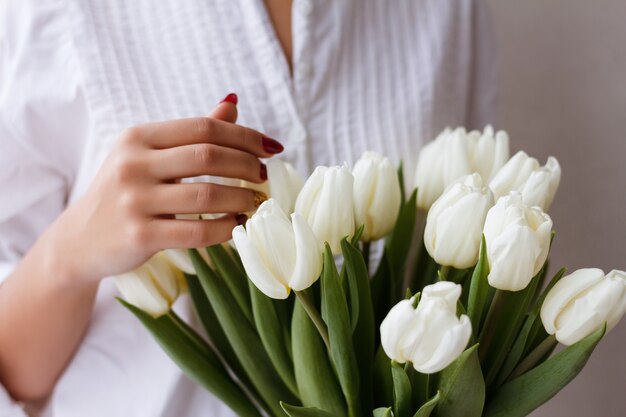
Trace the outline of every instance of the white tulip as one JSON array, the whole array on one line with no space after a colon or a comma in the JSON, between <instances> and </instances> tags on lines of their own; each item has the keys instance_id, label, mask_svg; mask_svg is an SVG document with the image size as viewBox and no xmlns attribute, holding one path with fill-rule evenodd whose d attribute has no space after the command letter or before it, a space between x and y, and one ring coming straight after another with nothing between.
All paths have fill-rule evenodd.
<instances>
[{"instance_id":1,"label":"white tulip","mask_svg":"<svg viewBox=\"0 0 626 417\"><path fill-rule=\"evenodd\" d=\"M449 186L443 194L433 204L427 215L424 237L425 247L432 258L441 265L450 266L460 269L469 268L477 262L486 214L493 205L493 194L483 183L479 174L475 173L459 179L456 183Z\"/></svg>"},{"instance_id":2,"label":"white tulip","mask_svg":"<svg viewBox=\"0 0 626 417\"><path fill-rule=\"evenodd\" d=\"M318 278L322 269L322 253L321 246L310 227L299 214L291 214L291 222L276 200L270 199L261 205L257 211L246 223L246 227L238 226L233 229L233 240L238 251L247 274L258 289L269 297L277 299L284 299L288 297L291 290L301 291L312 285Z\"/></svg>"},{"instance_id":3,"label":"white tulip","mask_svg":"<svg viewBox=\"0 0 626 417\"><path fill-rule=\"evenodd\" d=\"M496 199L512 191L519 191L522 195L523 201L529 206L539 206L546 212L552 203L560 182L561 173L561 169L557 159L553 157L549 157L545 165L542 168L536 158L529 157L525 152L521 151L515 155L505 164L491 181L489 185L494 193Z\"/></svg>"},{"instance_id":4,"label":"white tulip","mask_svg":"<svg viewBox=\"0 0 626 417\"><path fill-rule=\"evenodd\" d=\"M621 319L626 311L626 272L615 270L606 275L601 269L590 268L578 270L563 278L555 284L546 297L542 306L540 314L544 326L548 334L554 334L558 341L566 345L571 345L581 340L600 328L606 321L608 333Z\"/></svg>"},{"instance_id":5,"label":"white tulip","mask_svg":"<svg viewBox=\"0 0 626 417\"><path fill-rule=\"evenodd\" d=\"M418 189L418 207L427 210L449 185L462 176L477 172L488 182L509 159L509 139L507 133L503 131L494 132L492 126L487 126L482 133L478 131L466 132L465 128L458 128L454 130L447 128L437 136L435 140L425 145L420 152L415 174L415 185Z\"/></svg>"},{"instance_id":6,"label":"white tulip","mask_svg":"<svg viewBox=\"0 0 626 417\"><path fill-rule=\"evenodd\" d=\"M398 216L401 203L401 190L396 169L390 160L374 152L365 152L361 158L355 165L353 170L354 180L354 212L357 226L365 225L361 239L366 242L379 239L389 233L395 225Z\"/></svg>"},{"instance_id":7,"label":"white tulip","mask_svg":"<svg viewBox=\"0 0 626 417\"><path fill-rule=\"evenodd\" d=\"M543 266L548 255L551 239L552 219L538 207L531 208L523 203L521 194L513 191L511 194L500 198L487 214L484 229L487 251L487 256L490 267L488 279L490 285L498 289L512 291L518 291L524 289Z\"/></svg>"},{"instance_id":8,"label":"white tulip","mask_svg":"<svg viewBox=\"0 0 626 417\"><path fill-rule=\"evenodd\" d=\"M289 214L293 213L296 199L303 185L303 181L300 175L290 163L281 160L277 158L273 158L266 161L267 172L268 180L260 184L242 181L240 186L262 192L271 198L275 199L285 213Z\"/></svg>"},{"instance_id":9,"label":"white tulip","mask_svg":"<svg viewBox=\"0 0 626 417\"><path fill-rule=\"evenodd\" d=\"M181 271L174 266L163 253L158 253L136 270L115 276L115 282L121 293L128 302L150 314L154 317L158 317L168 312L181 291L184 281L184 277Z\"/></svg>"},{"instance_id":10,"label":"white tulip","mask_svg":"<svg viewBox=\"0 0 626 417\"><path fill-rule=\"evenodd\" d=\"M295 206L295 212L302 216L310 225L320 242L328 242L334 255L341 253L340 243L343 238L354 234L355 226L353 200L353 190L354 178L348 167L346 165L332 167L318 166L307 180L297 198Z\"/></svg>"},{"instance_id":11,"label":"white tulip","mask_svg":"<svg viewBox=\"0 0 626 417\"><path fill-rule=\"evenodd\" d=\"M383 321L380 328L382 346L387 356L399 363L412 362L414 368L421 373L429 374L441 371L459 357L464 350L472 333L471 323L467 315L456 316L457 302L461 294L461 286L448 281L441 281L424 288L417 308L413 307L415 297L400 302L393 307Z\"/></svg>"}]
</instances>

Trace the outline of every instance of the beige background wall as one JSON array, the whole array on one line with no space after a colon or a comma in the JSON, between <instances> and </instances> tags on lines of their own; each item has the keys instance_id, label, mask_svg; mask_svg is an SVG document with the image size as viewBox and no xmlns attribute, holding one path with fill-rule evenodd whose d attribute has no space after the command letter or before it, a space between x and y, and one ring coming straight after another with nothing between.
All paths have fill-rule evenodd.
<instances>
[{"instance_id":1,"label":"beige background wall","mask_svg":"<svg viewBox=\"0 0 626 417\"><path fill-rule=\"evenodd\" d=\"M626 270L626 0L489 0L499 41L501 69L499 112L499 126L510 132L513 150L523 149L544 161L548 155L556 155L561 163L564 173L559 193L551 211L557 233L552 257L553 265L567 266L571 269L589 266L601 267L607 272L613 268ZM601 342L582 374L555 398L534 413L532 417L581 416L626 417L626 319Z\"/></svg>"}]
</instances>

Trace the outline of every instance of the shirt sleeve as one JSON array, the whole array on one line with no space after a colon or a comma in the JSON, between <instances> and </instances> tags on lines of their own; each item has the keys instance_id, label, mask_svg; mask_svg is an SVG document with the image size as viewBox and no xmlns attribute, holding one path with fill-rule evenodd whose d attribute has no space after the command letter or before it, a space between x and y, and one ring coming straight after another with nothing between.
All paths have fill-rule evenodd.
<instances>
[{"instance_id":1,"label":"shirt sleeve","mask_svg":"<svg viewBox=\"0 0 626 417\"><path fill-rule=\"evenodd\" d=\"M470 68L470 88L466 127L481 130L488 124L496 124L496 110L498 86L498 71L497 46L495 36L495 32L489 8L484 0L475 0L472 12L472 54Z\"/></svg>"},{"instance_id":2,"label":"shirt sleeve","mask_svg":"<svg viewBox=\"0 0 626 417\"><path fill-rule=\"evenodd\" d=\"M87 107L81 84L81 78L71 39L68 33L63 8L59 1L39 2L32 0L10 0L0 3L0 282L11 274L16 265L50 223L63 211L76 174L89 124Z\"/></svg>"}]
</instances>

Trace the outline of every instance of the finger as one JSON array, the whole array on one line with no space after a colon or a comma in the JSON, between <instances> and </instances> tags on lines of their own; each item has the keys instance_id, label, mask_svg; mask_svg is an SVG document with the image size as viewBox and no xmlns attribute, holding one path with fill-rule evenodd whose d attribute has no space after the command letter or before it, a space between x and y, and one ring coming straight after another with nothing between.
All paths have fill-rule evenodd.
<instances>
[{"instance_id":1,"label":"finger","mask_svg":"<svg viewBox=\"0 0 626 417\"><path fill-rule=\"evenodd\" d=\"M217 119L231 123L235 123L237 119L238 113L237 106L238 98L236 94L230 93L224 98L208 116L209 117Z\"/></svg>"},{"instance_id":2,"label":"finger","mask_svg":"<svg viewBox=\"0 0 626 417\"><path fill-rule=\"evenodd\" d=\"M153 241L159 250L167 248L194 248L210 246L230 240L232 235L232 229L239 224L243 224L247 218L244 214L232 214L213 220L192 220L170 219L158 220L154 222L153 231L156 237Z\"/></svg>"},{"instance_id":3,"label":"finger","mask_svg":"<svg viewBox=\"0 0 626 417\"><path fill-rule=\"evenodd\" d=\"M171 180L205 175L209 175L232 178L238 178L257 183L264 182L267 178L267 167L252 154L242 151L212 144L193 144L167 149L152 151L148 166L153 177L162 180Z\"/></svg>"},{"instance_id":4,"label":"finger","mask_svg":"<svg viewBox=\"0 0 626 417\"><path fill-rule=\"evenodd\" d=\"M266 137L258 131L238 125L208 117L198 117L162 122L149 123L132 129L125 134L137 136L135 140L144 141L148 146L158 149L162 149L193 144L209 143L241 150L262 157L269 157L277 153L282 152L283 148L281 144L273 139Z\"/></svg>"},{"instance_id":5,"label":"finger","mask_svg":"<svg viewBox=\"0 0 626 417\"><path fill-rule=\"evenodd\" d=\"M183 183L179 184L159 184L151 190L149 202L144 205L146 212L152 215L175 214L226 213L235 213L252 211L258 207L266 198L264 194L245 188L209 183Z\"/></svg>"}]
</instances>

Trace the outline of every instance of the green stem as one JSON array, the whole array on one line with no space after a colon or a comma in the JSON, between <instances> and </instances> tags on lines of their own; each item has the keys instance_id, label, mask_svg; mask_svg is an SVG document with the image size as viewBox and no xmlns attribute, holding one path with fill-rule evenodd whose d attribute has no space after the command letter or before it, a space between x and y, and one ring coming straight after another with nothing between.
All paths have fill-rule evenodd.
<instances>
[{"instance_id":1,"label":"green stem","mask_svg":"<svg viewBox=\"0 0 626 417\"><path fill-rule=\"evenodd\" d=\"M369 242L363 242L362 245L362 253L365 263L366 267L369 273L370 267L370 260L371 246L371 242L367 241Z\"/></svg>"},{"instance_id":2,"label":"green stem","mask_svg":"<svg viewBox=\"0 0 626 417\"><path fill-rule=\"evenodd\" d=\"M545 339L519 363L510 376L507 380L511 380L525 373L536 365L538 361L546 355L557 343L556 339L554 335L550 335Z\"/></svg>"},{"instance_id":3,"label":"green stem","mask_svg":"<svg viewBox=\"0 0 626 417\"><path fill-rule=\"evenodd\" d=\"M329 352L330 350L330 344L329 340L328 329L313 301L307 293L303 291L294 291L294 292L304 308L307 314L317 329L325 344Z\"/></svg>"},{"instance_id":4,"label":"green stem","mask_svg":"<svg viewBox=\"0 0 626 417\"><path fill-rule=\"evenodd\" d=\"M439 281L443 281L447 280L451 267L449 266L441 266L440 270L439 271L438 279Z\"/></svg>"},{"instance_id":5,"label":"green stem","mask_svg":"<svg viewBox=\"0 0 626 417\"><path fill-rule=\"evenodd\" d=\"M207 349L213 350L204 339L201 338L198 334L193 331L190 331L189 325L182 320L172 309L165 315L168 317L174 322L181 331L185 333L198 349L199 348L201 352Z\"/></svg>"},{"instance_id":6,"label":"green stem","mask_svg":"<svg viewBox=\"0 0 626 417\"><path fill-rule=\"evenodd\" d=\"M496 290L493 298L486 318L479 339L480 346L479 351L479 358L482 365L490 348L491 342L494 336L495 327L495 323L497 320L504 305L506 294L504 290Z\"/></svg>"}]
</instances>

